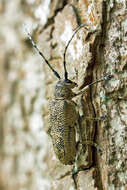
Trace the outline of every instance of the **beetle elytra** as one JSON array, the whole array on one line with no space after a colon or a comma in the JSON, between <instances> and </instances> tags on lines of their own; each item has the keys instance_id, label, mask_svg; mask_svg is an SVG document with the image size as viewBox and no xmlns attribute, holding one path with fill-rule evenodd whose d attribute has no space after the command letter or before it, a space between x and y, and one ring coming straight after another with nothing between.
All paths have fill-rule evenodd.
<instances>
[{"instance_id":1,"label":"beetle elytra","mask_svg":"<svg viewBox=\"0 0 127 190\"><path fill-rule=\"evenodd\" d=\"M64 79L62 79L58 73L52 67L41 51L39 49L33 40L29 32L26 30L28 36L33 46L44 60L46 64L47 64L54 74L58 79L54 92L54 97L50 104L50 123L51 127L50 134L52 138L53 145L55 154L60 161L62 163L66 165L71 165L75 162L76 154L76 130L80 116L76 108L76 104L72 99L77 96L83 94L88 88L96 83L106 80L110 79L111 75L106 76L84 87L81 91L76 94L77 93L74 93L72 89L77 86L77 84L69 79L68 77L68 73L66 67L66 55L67 49L75 34L83 27L85 27L85 24L81 24L83 25L78 26L66 46L65 49L63 57L64 75ZM94 143L87 140L86 144L90 145L94 145Z\"/></svg>"}]
</instances>

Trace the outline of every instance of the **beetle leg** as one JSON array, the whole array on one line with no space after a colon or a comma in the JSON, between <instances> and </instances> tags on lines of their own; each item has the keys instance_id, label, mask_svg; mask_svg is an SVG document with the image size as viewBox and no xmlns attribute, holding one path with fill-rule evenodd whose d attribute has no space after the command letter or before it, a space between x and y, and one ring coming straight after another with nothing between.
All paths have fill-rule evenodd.
<instances>
[{"instance_id":1,"label":"beetle leg","mask_svg":"<svg viewBox=\"0 0 127 190\"><path fill-rule=\"evenodd\" d=\"M107 115L103 115L101 116L96 118L88 117L83 116L84 119L86 120L90 120L101 121L107 118Z\"/></svg>"},{"instance_id":2,"label":"beetle leg","mask_svg":"<svg viewBox=\"0 0 127 190\"><path fill-rule=\"evenodd\" d=\"M105 76L98 80L94 82L93 82L90 84L84 87L79 93L75 94L75 96L81 95L89 88L93 85L97 83L111 79L113 76L112 75L108 75L106 76Z\"/></svg>"},{"instance_id":3,"label":"beetle leg","mask_svg":"<svg viewBox=\"0 0 127 190\"><path fill-rule=\"evenodd\" d=\"M101 149L95 142L91 141L86 141L83 143L90 146L94 146L99 152L100 153L102 153L102 150Z\"/></svg>"}]
</instances>

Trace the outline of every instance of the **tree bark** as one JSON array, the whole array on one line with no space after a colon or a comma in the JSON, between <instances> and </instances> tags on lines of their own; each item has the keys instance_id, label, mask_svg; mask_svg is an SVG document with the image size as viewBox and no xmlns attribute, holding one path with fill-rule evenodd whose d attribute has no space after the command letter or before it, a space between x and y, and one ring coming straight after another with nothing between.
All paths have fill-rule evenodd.
<instances>
[{"instance_id":1,"label":"tree bark","mask_svg":"<svg viewBox=\"0 0 127 190\"><path fill-rule=\"evenodd\" d=\"M50 189L54 190L75 189L79 190L83 189L94 190L122 190L127 188L126 157L127 150L126 139L127 119L126 121L127 109L127 92L126 88L127 82L127 55L126 36L127 32L126 21L126 12L127 4L125 0L121 1L70 0L38 1L34 2L16 1L11 2L5 1L0 4L0 11L1 17L0 22L2 26L0 40L1 53L0 57L1 63L1 78L0 82L1 92L1 99L0 103L1 113L0 137L1 151L0 159L2 164L0 167L0 187L2 190L21 189ZM54 90L57 80L44 61L42 67L38 54L31 51L31 44L27 37L23 35L22 24L26 23L34 28L32 35L39 47L54 69L63 77L64 72L62 63L64 50L74 31L80 24L86 24L88 30L82 28L75 36L68 48L66 58L69 78L78 84L78 91L82 90L83 87L107 75L114 76L109 80L98 83L90 88L81 96L74 99L78 106L79 113L84 115L81 129L83 141L86 134L90 141L96 142L102 150L102 155L93 147L84 145L86 148L86 154L81 158L81 162L86 169L78 172L75 176L75 181L70 174L60 180L61 176L71 171L73 166L69 166L61 164L54 154L51 138L43 131L48 131L49 125L49 102L53 97ZM103 115L107 115L105 119L96 122L92 120L86 120L85 117L97 118ZM43 115L44 124L43 125L41 117ZM46 97L46 102L44 99L44 92ZM45 76L45 87L44 84L44 74Z\"/></svg>"},{"instance_id":2,"label":"tree bark","mask_svg":"<svg viewBox=\"0 0 127 190\"><path fill-rule=\"evenodd\" d=\"M83 29L79 32L72 42L67 52L67 67L69 74L69 78L74 79L78 84L80 90L86 85L103 77L110 74L114 76L111 80L103 82L91 87L84 95L76 100L78 103L80 111L82 110L85 116L94 117L98 117L104 115L108 115L105 120L96 122L84 120L85 130L92 131L87 133L102 149L102 156L93 147L93 154L89 158L89 162L85 163L86 161L84 157L84 164L92 166L88 170L79 172L76 179L78 189L97 189L101 190L118 189L126 189L126 153L127 149L126 142L126 62L127 58L126 43L126 15L125 17L126 2L124 1L119 2L115 1L86 1L80 0L78 1L70 1L59 10L53 17L54 21L50 27L54 27L52 29L51 41L50 62L55 69L62 75L63 71L62 61L64 49L67 43L70 38L69 34L80 24L85 23L89 29L96 28L99 32L91 33ZM50 159L50 162L54 162L54 168L50 167L51 163L49 164L49 173L53 178L52 189L69 189L74 184L70 175L60 180L54 180L59 176L69 170L68 166L61 165L57 159L55 160ZM46 95L47 99L51 99L52 94L50 89L54 90L54 86L55 78L48 69L46 65L45 68L46 76L50 76L52 78L46 77ZM45 126L47 126L47 116L45 117ZM51 147L51 151L54 159L55 155ZM76 75L75 70L77 71L78 75ZM94 135L94 129L95 127L95 137Z\"/></svg>"}]
</instances>

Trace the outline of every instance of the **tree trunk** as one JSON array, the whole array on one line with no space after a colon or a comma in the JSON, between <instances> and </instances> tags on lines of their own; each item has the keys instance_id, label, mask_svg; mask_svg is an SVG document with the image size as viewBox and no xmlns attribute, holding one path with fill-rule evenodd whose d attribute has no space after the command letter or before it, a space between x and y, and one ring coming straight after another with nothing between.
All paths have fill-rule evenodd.
<instances>
[{"instance_id":1,"label":"tree trunk","mask_svg":"<svg viewBox=\"0 0 127 190\"><path fill-rule=\"evenodd\" d=\"M96 122L83 120L83 125L84 123L82 134L87 133L89 139L93 139L102 148L102 156L94 148L88 147L93 151L91 159L91 155L84 157L84 165L91 167L88 170L79 172L76 177L77 189L97 189L101 190L118 189L125 189L127 184L126 177L126 165L125 161L127 148L125 134L126 136L126 92L125 88L126 84L126 41L125 37L127 28L126 27L126 15L125 17L126 2L108 1L87 1L79 0L78 2L74 1L66 4L63 3L62 9L58 3L54 12L52 24L47 25L46 30L51 30L51 41L50 62L55 69L62 75L63 73L63 67L62 62L64 49L73 32L72 31L79 25L85 23L89 29L89 32L85 28L80 30L71 43L67 53L67 67L69 74L69 78L77 82L80 90L86 85L101 78L106 75L114 75L111 80L100 83L91 87L82 97L78 97L76 100L79 106L80 112L83 111L84 115L90 117L99 117L103 115L108 116L105 120ZM70 169L69 166L64 166L57 160L51 147L51 151L53 156L49 155L50 159L48 163L50 176L53 176L52 189L69 189L73 184L72 176L68 176L60 180L55 180L65 173ZM51 99L54 88L55 78L45 65L45 75L50 77L46 77L46 95L47 99ZM42 39L43 32L39 37L40 46L44 49L40 39ZM45 118L45 127L47 127L47 114ZM90 32L96 28L97 32ZM75 69L78 74L76 76ZM54 163L52 167L52 162Z\"/></svg>"},{"instance_id":2,"label":"tree trunk","mask_svg":"<svg viewBox=\"0 0 127 190\"><path fill-rule=\"evenodd\" d=\"M127 188L126 157L127 148L126 141L126 131L127 123L126 118L127 108L126 104L127 98L126 86L127 80L127 61L126 38L127 29L126 24L126 9L127 5L126 1L112 1L68 0L40 1L32 2L18 1L8 2L7 0L0 3L0 12L1 16L0 21L2 27L1 32L0 40L1 53L0 57L1 63L1 78L0 82L1 92L1 100L0 104L1 110L1 134L0 132L1 147L0 186L1 190L22 189L38 190L40 189L65 190L75 189L102 190L123 190ZM30 49L31 45L23 31L22 23L27 23L28 27L33 22L33 31L32 36L40 48L46 58L57 72L63 77L64 72L63 65L63 55L66 45L70 39L76 27L82 24L87 24L75 36L68 47L66 57L69 79L75 81L78 85L76 92L80 91L87 85L105 76L110 75L114 76L109 80L103 81L92 86L83 94L74 99L78 106L79 113L84 116L82 118L81 133L83 145L85 149L85 154L81 156L80 163L84 168L72 177L71 172L73 166L63 165L55 156L51 139L44 131L48 132L49 126L49 102L53 97L55 85L57 81L55 77L44 61L42 67L38 54ZM102 150L101 154L94 147L84 144L86 140L95 141ZM106 114L105 120L96 121L87 119L84 117L97 118ZM43 115L44 125L42 122L42 114ZM45 91L46 101L44 99L44 93ZM44 73L45 75L45 87L44 84ZM63 177L66 174L70 174Z\"/></svg>"}]
</instances>

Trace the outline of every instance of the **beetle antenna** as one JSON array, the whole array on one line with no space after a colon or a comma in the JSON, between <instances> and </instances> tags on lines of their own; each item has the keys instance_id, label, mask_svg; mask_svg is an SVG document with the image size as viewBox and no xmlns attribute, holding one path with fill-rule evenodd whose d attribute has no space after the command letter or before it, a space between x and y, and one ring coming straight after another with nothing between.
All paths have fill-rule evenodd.
<instances>
[{"instance_id":1,"label":"beetle antenna","mask_svg":"<svg viewBox=\"0 0 127 190\"><path fill-rule=\"evenodd\" d=\"M27 28L26 27L25 25L24 29L25 27L25 32L27 33L28 37L31 42L33 46L37 51L39 54L44 60L49 67L57 78L60 79L61 79L60 75L57 73L58 72L54 70L48 61L43 54L39 49L37 45L36 45L29 32Z\"/></svg>"},{"instance_id":2,"label":"beetle antenna","mask_svg":"<svg viewBox=\"0 0 127 190\"><path fill-rule=\"evenodd\" d=\"M68 73L66 67L66 55L67 49L70 43L74 37L77 32L83 27L87 25L84 24L82 24L76 28L75 31L70 39L67 44L65 48L63 58L64 72L65 79L68 79ZM88 29L86 26L85 28L88 30Z\"/></svg>"}]
</instances>

